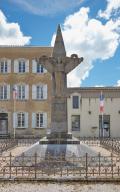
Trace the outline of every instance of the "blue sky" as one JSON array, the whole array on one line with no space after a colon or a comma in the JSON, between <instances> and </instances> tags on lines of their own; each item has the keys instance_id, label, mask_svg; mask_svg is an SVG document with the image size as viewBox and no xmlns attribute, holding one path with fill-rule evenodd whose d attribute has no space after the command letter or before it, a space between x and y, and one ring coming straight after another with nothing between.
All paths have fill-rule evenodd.
<instances>
[{"instance_id":1,"label":"blue sky","mask_svg":"<svg viewBox=\"0 0 120 192\"><path fill-rule=\"evenodd\" d=\"M46 46L50 46L54 44L55 33L58 23L62 24L61 25L67 53L69 55L76 52L80 56L84 56L84 62L71 73L68 76L69 86L120 86L120 0L60 0L62 1L54 0L0 0L0 45L8 45L12 44L17 45L29 45Z\"/></svg>"}]
</instances>

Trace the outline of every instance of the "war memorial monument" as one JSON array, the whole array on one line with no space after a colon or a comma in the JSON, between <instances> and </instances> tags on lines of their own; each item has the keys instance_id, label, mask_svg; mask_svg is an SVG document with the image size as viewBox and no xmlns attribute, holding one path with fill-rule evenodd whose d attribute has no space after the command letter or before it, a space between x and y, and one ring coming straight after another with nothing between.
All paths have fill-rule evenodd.
<instances>
[{"instance_id":1,"label":"war memorial monument","mask_svg":"<svg viewBox=\"0 0 120 192\"><path fill-rule=\"evenodd\" d=\"M51 124L49 129L49 133L47 133L46 137L43 138L28 149L25 153L25 155L33 155L37 152L38 156L46 157L49 153L53 158L61 155L62 154L66 160L67 157L68 159L74 152L74 155L79 157L80 156L84 155L86 153L93 155L96 153L88 146L84 144L80 144L80 141L76 138L71 135L73 134L68 132L67 115L67 97L69 97L69 94L67 90L67 74L80 64L83 60L83 57L79 58L76 54L73 54L69 57L66 56L66 52L62 35L60 25L58 25L56 38L54 47L53 48L53 52L51 57L48 57L44 55L40 58L36 58L37 63L43 65L52 76L52 88L51 92L52 96L51 103Z\"/></svg>"}]
</instances>

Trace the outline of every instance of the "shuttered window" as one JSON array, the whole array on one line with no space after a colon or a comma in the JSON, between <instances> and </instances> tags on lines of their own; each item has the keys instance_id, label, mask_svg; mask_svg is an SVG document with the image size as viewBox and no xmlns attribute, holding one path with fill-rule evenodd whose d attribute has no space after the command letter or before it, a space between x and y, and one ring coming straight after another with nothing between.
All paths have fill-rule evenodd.
<instances>
[{"instance_id":1,"label":"shuttered window","mask_svg":"<svg viewBox=\"0 0 120 192\"><path fill-rule=\"evenodd\" d=\"M0 100L6 100L10 99L10 85L0 85Z\"/></svg>"},{"instance_id":2,"label":"shuttered window","mask_svg":"<svg viewBox=\"0 0 120 192\"><path fill-rule=\"evenodd\" d=\"M4 73L2 74L6 73L10 73L11 71L11 61L8 59L1 59L0 62L0 73Z\"/></svg>"},{"instance_id":3,"label":"shuttered window","mask_svg":"<svg viewBox=\"0 0 120 192\"><path fill-rule=\"evenodd\" d=\"M34 73L43 74L41 73L46 73L47 71L40 63L36 63L38 62L34 59L32 61L32 72Z\"/></svg>"},{"instance_id":4,"label":"shuttered window","mask_svg":"<svg viewBox=\"0 0 120 192\"><path fill-rule=\"evenodd\" d=\"M28 113L26 112L14 112L13 115L13 127L16 128L28 128Z\"/></svg>"},{"instance_id":5,"label":"shuttered window","mask_svg":"<svg viewBox=\"0 0 120 192\"><path fill-rule=\"evenodd\" d=\"M39 84L41 85L32 85L32 99L37 100L43 100L47 99L47 85Z\"/></svg>"},{"instance_id":6,"label":"shuttered window","mask_svg":"<svg viewBox=\"0 0 120 192\"><path fill-rule=\"evenodd\" d=\"M32 116L32 128L47 128L47 113L43 112L39 112L37 113L33 113Z\"/></svg>"},{"instance_id":7,"label":"shuttered window","mask_svg":"<svg viewBox=\"0 0 120 192\"><path fill-rule=\"evenodd\" d=\"M16 96L17 100L28 100L29 98L29 86L27 85L14 85L16 88Z\"/></svg>"},{"instance_id":8,"label":"shuttered window","mask_svg":"<svg viewBox=\"0 0 120 192\"><path fill-rule=\"evenodd\" d=\"M18 59L14 60L14 72L17 73L25 73L29 72L29 60L25 59Z\"/></svg>"}]
</instances>

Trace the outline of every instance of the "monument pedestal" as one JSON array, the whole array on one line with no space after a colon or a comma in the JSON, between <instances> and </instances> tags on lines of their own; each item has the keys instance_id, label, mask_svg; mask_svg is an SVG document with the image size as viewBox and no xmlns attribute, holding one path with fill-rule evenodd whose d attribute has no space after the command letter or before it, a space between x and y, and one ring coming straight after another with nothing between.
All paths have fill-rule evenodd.
<instances>
[{"instance_id":1,"label":"monument pedestal","mask_svg":"<svg viewBox=\"0 0 120 192\"><path fill-rule=\"evenodd\" d=\"M77 139L71 136L73 135L70 133L62 132L60 133L53 133L47 134L47 136L39 141L39 144L44 144L42 145L47 144L67 144L65 145L70 144L80 144L80 141Z\"/></svg>"}]
</instances>

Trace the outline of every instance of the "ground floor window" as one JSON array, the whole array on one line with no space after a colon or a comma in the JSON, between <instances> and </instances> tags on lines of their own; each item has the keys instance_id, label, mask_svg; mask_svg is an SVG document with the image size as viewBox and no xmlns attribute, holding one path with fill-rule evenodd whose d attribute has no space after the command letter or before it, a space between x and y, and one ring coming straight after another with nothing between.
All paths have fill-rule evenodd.
<instances>
[{"instance_id":1,"label":"ground floor window","mask_svg":"<svg viewBox=\"0 0 120 192\"><path fill-rule=\"evenodd\" d=\"M80 115L72 115L71 118L72 124L71 122L72 127L72 131L80 131Z\"/></svg>"},{"instance_id":2,"label":"ground floor window","mask_svg":"<svg viewBox=\"0 0 120 192\"><path fill-rule=\"evenodd\" d=\"M43 117L43 113L37 113L36 116L36 127L38 128L43 127L44 122Z\"/></svg>"},{"instance_id":3,"label":"ground floor window","mask_svg":"<svg viewBox=\"0 0 120 192\"><path fill-rule=\"evenodd\" d=\"M23 113L18 113L17 116L17 127L23 128L24 126L25 128L25 114Z\"/></svg>"},{"instance_id":4,"label":"ground floor window","mask_svg":"<svg viewBox=\"0 0 120 192\"><path fill-rule=\"evenodd\" d=\"M45 112L35 112L37 113L32 113L32 128L47 128L47 113Z\"/></svg>"},{"instance_id":5,"label":"ground floor window","mask_svg":"<svg viewBox=\"0 0 120 192\"><path fill-rule=\"evenodd\" d=\"M99 136L102 137L110 137L110 115L102 115L104 116L100 115L99 116Z\"/></svg>"},{"instance_id":6,"label":"ground floor window","mask_svg":"<svg viewBox=\"0 0 120 192\"><path fill-rule=\"evenodd\" d=\"M16 128L28 128L28 113L26 112L14 112L13 115L13 127Z\"/></svg>"}]
</instances>

